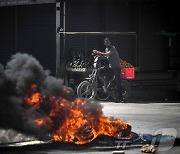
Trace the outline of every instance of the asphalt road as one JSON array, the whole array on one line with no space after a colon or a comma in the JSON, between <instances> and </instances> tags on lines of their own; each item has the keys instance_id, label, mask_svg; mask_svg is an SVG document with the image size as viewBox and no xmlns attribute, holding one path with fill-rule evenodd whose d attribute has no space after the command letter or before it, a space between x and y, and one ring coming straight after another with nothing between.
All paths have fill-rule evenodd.
<instances>
[{"instance_id":1,"label":"asphalt road","mask_svg":"<svg viewBox=\"0 0 180 154\"><path fill-rule=\"evenodd\" d=\"M111 116L117 118L118 118L131 124L132 128L132 132L133 131L137 133L149 133L151 134L161 128L171 128L176 129L177 133L178 133L177 137L180 137L180 103L159 103L155 102L149 103L118 103L120 104L114 103L109 103L102 103L103 107L104 106L103 110L105 115L109 117Z\"/></svg>"},{"instance_id":2,"label":"asphalt road","mask_svg":"<svg viewBox=\"0 0 180 154\"><path fill-rule=\"evenodd\" d=\"M132 131L137 133L140 134L150 134L161 133L164 135L173 135L177 137L178 138L180 138L180 103L157 103L159 102L146 103L140 102L142 103L123 103L101 102L101 103L104 107L103 106L103 111L106 116L111 117L117 118L127 122L131 124L132 127ZM42 148L35 150L31 151L29 148L29 150L21 151L22 150L14 151L0 151L0 154L14 154L18 153L29 154L64 154L76 154L74 153L83 154L112 154L113 151L117 151L117 149L102 150L94 149L89 149L89 148L81 150L77 149L66 149L66 150L59 148L55 149L43 150L43 148ZM176 146L172 145L173 146L167 146L167 149L157 149L156 153L161 154L179 154L180 152L180 146ZM140 147L137 147L133 148L128 148L124 150L125 154L141 154Z\"/></svg>"}]
</instances>

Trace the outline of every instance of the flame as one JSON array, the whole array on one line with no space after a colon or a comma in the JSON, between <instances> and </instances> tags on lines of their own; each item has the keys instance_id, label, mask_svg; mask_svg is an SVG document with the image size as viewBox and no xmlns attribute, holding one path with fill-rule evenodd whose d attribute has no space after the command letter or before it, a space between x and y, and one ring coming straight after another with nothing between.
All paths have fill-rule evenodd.
<instances>
[{"instance_id":1,"label":"flame","mask_svg":"<svg viewBox=\"0 0 180 154\"><path fill-rule=\"evenodd\" d=\"M65 99L60 97L58 98L52 96L47 100L44 95L37 92L37 88L34 84L30 87L32 91L30 96L25 96L25 103L36 108L41 109L46 112L46 116L42 117L35 118L35 124L48 127L50 131L50 133L53 137L55 141L64 142L71 142L77 144L84 144L89 143L99 136L104 135L116 137L119 137L119 132L127 128L128 124L118 119L112 119L105 117L102 111L102 106L93 101L85 101L81 99L77 99L71 103ZM43 104L42 106L39 104Z\"/></svg>"},{"instance_id":2,"label":"flame","mask_svg":"<svg viewBox=\"0 0 180 154\"><path fill-rule=\"evenodd\" d=\"M34 106L36 108L40 108L40 104L45 96L35 91L37 91L37 86L34 84L32 84L31 87L31 95L29 96L25 96L24 101L25 99L26 104L30 106Z\"/></svg>"},{"instance_id":3,"label":"flame","mask_svg":"<svg viewBox=\"0 0 180 154\"><path fill-rule=\"evenodd\" d=\"M35 119L35 123L39 126L44 126L48 127L48 126L52 125L52 121L49 117L45 117L43 118L39 118Z\"/></svg>"},{"instance_id":4,"label":"flame","mask_svg":"<svg viewBox=\"0 0 180 154\"><path fill-rule=\"evenodd\" d=\"M43 119L39 118L41 119L36 119L35 122L37 125L42 126L44 123Z\"/></svg>"}]
</instances>

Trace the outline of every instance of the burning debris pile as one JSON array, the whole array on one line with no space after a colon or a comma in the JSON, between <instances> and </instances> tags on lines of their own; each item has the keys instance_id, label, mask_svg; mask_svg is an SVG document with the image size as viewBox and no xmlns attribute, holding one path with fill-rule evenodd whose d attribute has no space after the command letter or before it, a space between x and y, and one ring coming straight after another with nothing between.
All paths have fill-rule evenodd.
<instances>
[{"instance_id":1,"label":"burning debris pile","mask_svg":"<svg viewBox=\"0 0 180 154\"><path fill-rule=\"evenodd\" d=\"M77 144L84 144L89 143L99 136L102 135L117 137L124 135L119 133L124 131L131 126L130 125L117 119L110 119L104 116L101 104L96 102L83 100L74 96L73 92L70 88L63 86L63 81L54 77L49 75L35 58L30 55L18 53L13 55L11 59L7 64L5 68L0 64L0 91L1 95L0 100L0 128L10 128L24 133L33 135L40 138L50 134L55 141L64 142L71 142Z\"/></svg>"}]
</instances>

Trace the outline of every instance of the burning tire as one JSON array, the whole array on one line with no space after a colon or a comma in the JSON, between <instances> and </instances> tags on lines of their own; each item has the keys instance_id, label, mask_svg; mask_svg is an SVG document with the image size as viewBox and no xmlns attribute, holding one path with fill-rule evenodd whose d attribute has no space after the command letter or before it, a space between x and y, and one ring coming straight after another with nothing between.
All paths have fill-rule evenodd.
<instances>
[{"instance_id":1,"label":"burning tire","mask_svg":"<svg viewBox=\"0 0 180 154\"><path fill-rule=\"evenodd\" d=\"M97 88L93 87L92 86L88 81L85 81L81 82L77 88L77 93L78 97L80 97L88 99L93 99L96 95L96 89Z\"/></svg>"}]
</instances>

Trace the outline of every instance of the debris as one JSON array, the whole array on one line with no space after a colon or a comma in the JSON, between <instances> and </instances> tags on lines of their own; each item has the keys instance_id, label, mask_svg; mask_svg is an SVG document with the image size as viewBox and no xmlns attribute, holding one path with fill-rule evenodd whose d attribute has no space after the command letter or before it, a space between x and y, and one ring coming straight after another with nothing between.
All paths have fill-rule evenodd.
<instances>
[{"instance_id":1,"label":"debris","mask_svg":"<svg viewBox=\"0 0 180 154\"><path fill-rule=\"evenodd\" d=\"M125 151L112 151L112 154L125 154Z\"/></svg>"},{"instance_id":2,"label":"debris","mask_svg":"<svg viewBox=\"0 0 180 154\"><path fill-rule=\"evenodd\" d=\"M155 151L155 147L153 145L147 144L145 146L144 144L141 148L141 152L146 153L154 153Z\"/></svg>"}]
</instances>

